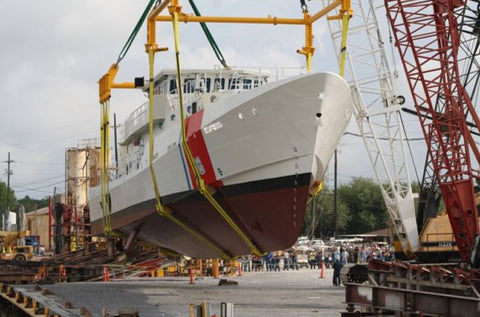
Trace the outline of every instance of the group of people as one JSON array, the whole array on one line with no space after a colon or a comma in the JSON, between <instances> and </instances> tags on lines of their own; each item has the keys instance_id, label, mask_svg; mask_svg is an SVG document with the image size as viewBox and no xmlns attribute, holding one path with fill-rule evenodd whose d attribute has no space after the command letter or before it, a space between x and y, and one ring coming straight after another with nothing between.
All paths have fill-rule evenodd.
<instances>
[{"instance_id":1,"label":"group of people","mask_svg":"<svg viewBox=\"0 0 480 317\"><path fill-rule=\"evenodd\" d=\"M240 260L242 265L242 270L246 272L255 271L276 271L287 270L291 269L294 270L298 270L299 268L296 251L292 250L287 250L283 251L269 252L263 257L256 255L242 256Z\"/></svg>"},{"instance_id":2,"label":"group of people","mask_svg":"<svg viewBox=\"0 0 480 317\"><path fill-rule=\"evenodd\" d=\"M371 259L375 259L384 261L388 261L392 260L392 256L388 247L381 248L374 245L364 245L360 246L346 245L339 247L335 247L323 248L319 250L311 250L307 252L308 258L308 267L311 269L320 269L322 265L322 261L326 269L333 268L333 285L337 286L341 286L340 273L343 266L349 263L366 263ZM300 266L298 259L298 255L296 250L292 248L284 251L269 252L264 256L252 255L240 257L241 264L243 272L258 271L271 271L294 270L298 270Z\"/></svg>"},{"instance_id":3,"label":"group of people","mask_svg":"<svg viewBox=\"0 0 480 317\"><path fill-rule=\"evenodd\" d=\"M325 265L328 269L331 265L334 271L333 278L333 285L337 286L341 286L340 274L343 266L349 263L367 263L371 259L375 259L383 261L392 261L392 256L388 247L381 248L375 245L372 246L368 245L363 245L361 246L347 246L337 247L335 251L330 250L328 249L324 251L324 257Z\"/></svg>"}]
</instances>

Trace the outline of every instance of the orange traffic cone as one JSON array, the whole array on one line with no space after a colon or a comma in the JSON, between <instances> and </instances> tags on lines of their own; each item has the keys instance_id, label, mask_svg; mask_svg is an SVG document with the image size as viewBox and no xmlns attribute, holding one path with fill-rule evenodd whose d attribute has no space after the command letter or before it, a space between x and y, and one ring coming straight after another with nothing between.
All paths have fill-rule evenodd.
<instances>
[{"instance_id":1,"label":"orange traffic cone","mask_svg":"<svg viewBox=\"0 0 480 317\"><path fill-rule=\"evenodd\" d=\"M64 264L60 265L59 270L59 282L67 282L66 271L66 269L64 265L62 265Z\"/></svg>"},{"instance_id":2,"label":"orange traffic cone","mask_svg":"<svg viewBox=\"0 0 480 317\"><path fill-rule=\"evenodd\" d=\"M41 280L46 277L46 273L47 273L45 265L43 265L39 267L38 272L33 279L37 282Z\"/></svg>"},{"instance_id":3,"label":"orange traffic cone","mask_svg":"<svg viewBox=\"0 0 480 317\"><path fill-rule=\"evenodd\" d=\"M242 276L242 263L238 262L237 261L238 265L238 276Z\"/></svg>"},{"instance_id":4,"label":"orange traffic cone","mask_svg":"<svg viewBox=\"0 0 480 317\"><path fill-rule=\"evenodd\" d=\"M103 269L103 281L105 282L109 282L110 280L110 275L108 266L104 266Z\"/></svg>"},{"instance_id":5,"label":"orange traffic cone","mask_svg":"<svg viewBox=\"0 0 480 317\"><path fill-rule=\"evenodd\" d=\"M216 279L220 278L219 277L219 260L217 259L213 259L213 277Z\"/></svg>"},{"instance_id":6,"label":"orange traffic cone","mask_svg":"<svg viewBox=\"0 0 480 317\"><path fill-rule=\"evenodd\" d=\"M190 284L195 284L194 281L194 270L192 266L190 266L189 271L190 280Z\"/></svg>"},{"instance_id":7,"label":"orange traffic cone","mask_svg":"<svg viewBox=\"0 0 480 317\"><path fill-rule=\"evenodd\" d=\"M324 278L325 264L323 260L321 262L321 266L320 277L318 277L322 279Z\"/></svg>"}]
</instances>

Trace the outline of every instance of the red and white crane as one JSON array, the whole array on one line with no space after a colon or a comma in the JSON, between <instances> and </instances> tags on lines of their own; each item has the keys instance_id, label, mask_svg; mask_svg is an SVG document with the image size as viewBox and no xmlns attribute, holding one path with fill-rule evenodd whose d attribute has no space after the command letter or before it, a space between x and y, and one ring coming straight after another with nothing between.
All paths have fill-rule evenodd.
<instances>
[{"instance_id":1,"label":"red and white crane","mask_svg":"<svg viewBox=\"0 0 480 317\"><path fill-rule=\"evenodd\" d=\"M467 124L466 115L469 113L475 126L480 126L480 121L469 96L463 85L458 63L460 42L460 34L454 10L466 4L462 0L441 0L427 1L405 0L386 0L385 4L412 95L415 106L427 144L434 171L446 208L462 260L478 266L475 255L472 262L470 257L474 247L474 241L479 232L478 220L474 192L474 180L479 177L478 168L472 168L472 159L477 167L480 153ZM436 99L443 99L443 109L435 109Z\"/></svg>"}]
</instances>

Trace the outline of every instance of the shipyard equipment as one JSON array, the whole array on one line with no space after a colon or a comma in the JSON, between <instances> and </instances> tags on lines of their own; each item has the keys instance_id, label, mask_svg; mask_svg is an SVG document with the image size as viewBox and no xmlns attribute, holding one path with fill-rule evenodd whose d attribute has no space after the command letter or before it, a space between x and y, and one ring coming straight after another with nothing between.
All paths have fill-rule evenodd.
<instances>
[{"instance_id":1,"label":"shipyard equipment","mask_svg":"<svg viewBox=\"0 0 480 317\"><path fill-rule=\"evenodd\" d=\"M426 140L432 174L438 185L447 213L461 260L459 263L423 265L409 263L373 261L369 262L368 284L352 283L345 274L346 290L346 300L349 305L349 312L343 315L355 314L354 305L366 306L371 314L387 314L407 316L479 316L480 297L477 290L479 286L478 226L478 213L476 208L474 186L479 176L478 170L479 152L475 139L480 122L471 99L478 87L472 68L477 68L476 45L469 46L467 54L471 58L465 58L465 38L466 34L478 36L479 16L477 1L438 0L434 1L386 0L385 5L397 47L400 54L417 114Z\"/></svg>"},{"instance_id":2,"label":"shipyard equipment","mask_svg":"<svg viewBox=\"0 0 480 317\"><path fill-rule=\"evenodd\" d=\"M352 1L351 5L356 17L350 22L349 33L349 44L346 48L347 53L347 64L345 68L345 77L351 85L355 103L354 113L357 125L362 138L393 225L395 233L399 240L403 252L412 258L419 245L419 241L417 227L415 221L415 208L407 160L406 143L400 111L401 105L405 102L405 98L398 94L396 86L397 72L393 71L387 56L384 40L381 33L373 0L367 1ZM329 20L329 28L334 45L342 41L342 26L335 20ZM341 51L336 51L339 56Z\"/></svg>"}]
</instances>

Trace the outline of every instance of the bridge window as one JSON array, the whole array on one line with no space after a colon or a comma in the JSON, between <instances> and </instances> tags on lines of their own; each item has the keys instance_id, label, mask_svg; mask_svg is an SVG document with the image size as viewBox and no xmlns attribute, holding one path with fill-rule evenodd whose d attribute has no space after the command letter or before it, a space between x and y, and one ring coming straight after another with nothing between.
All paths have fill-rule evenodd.
<instances>
[{"instance_id":1,"label":"bridge window","mask_svg":"<svg viewBox=\"0 0 480 317\"><path fill-rule=\"evenodd\" d=\"M243 90L248 90L252 89L252 79L243 79Z\"/></svg>"},{"instance_id":2,"label":"bridge window","mask_svg":"<svg viewBox=\"0 0 480 317\"><path fill-rule=\"evenodd\" d=\"M228 86L230 90L235 90L239 89L239 79L237 78L231 78L230 80L229 78Z\"/></svg>"},{"instance_id":3,"label":"bridge window","mask_svg":"<svg viewBox=\"0 0 480 317\"><path fill-rule=\"evenodd\" d=\"M184 80L184 93L193 93L195 88L195 79L193 78L188 78Z\"/></svg>"},{"instance_id":4,"label":"bridge window","mask_svg":"<svg viewBox=\"0 0 480 317\"><path fill-rule=\"evenodd\" d=\"M225 79L223 78L215 78L214 85L214 90L221 90L225 89Z\"/></svg>"},{"instance_id":5,"label":"bridge window","mask_svg":"<svg viewBox=\"0 0 480 317\"><path fill-rule=\"evenodd\" d=\"M202 80L205 90L205 92L211 92L212 88L211 90L211 78L202 78Z\"/></svg>"},{"instance_id":6,"label":"bridge window","mask_svg":"<svg viewBox=\"0 0 480 317\"><path fill-rule=\"evenodd\" d=\"M176 94L177 92L177 83L176 78L174 78L170 79L169 93L170 92L172 94Z\"/></svg>"}]
</instances>

